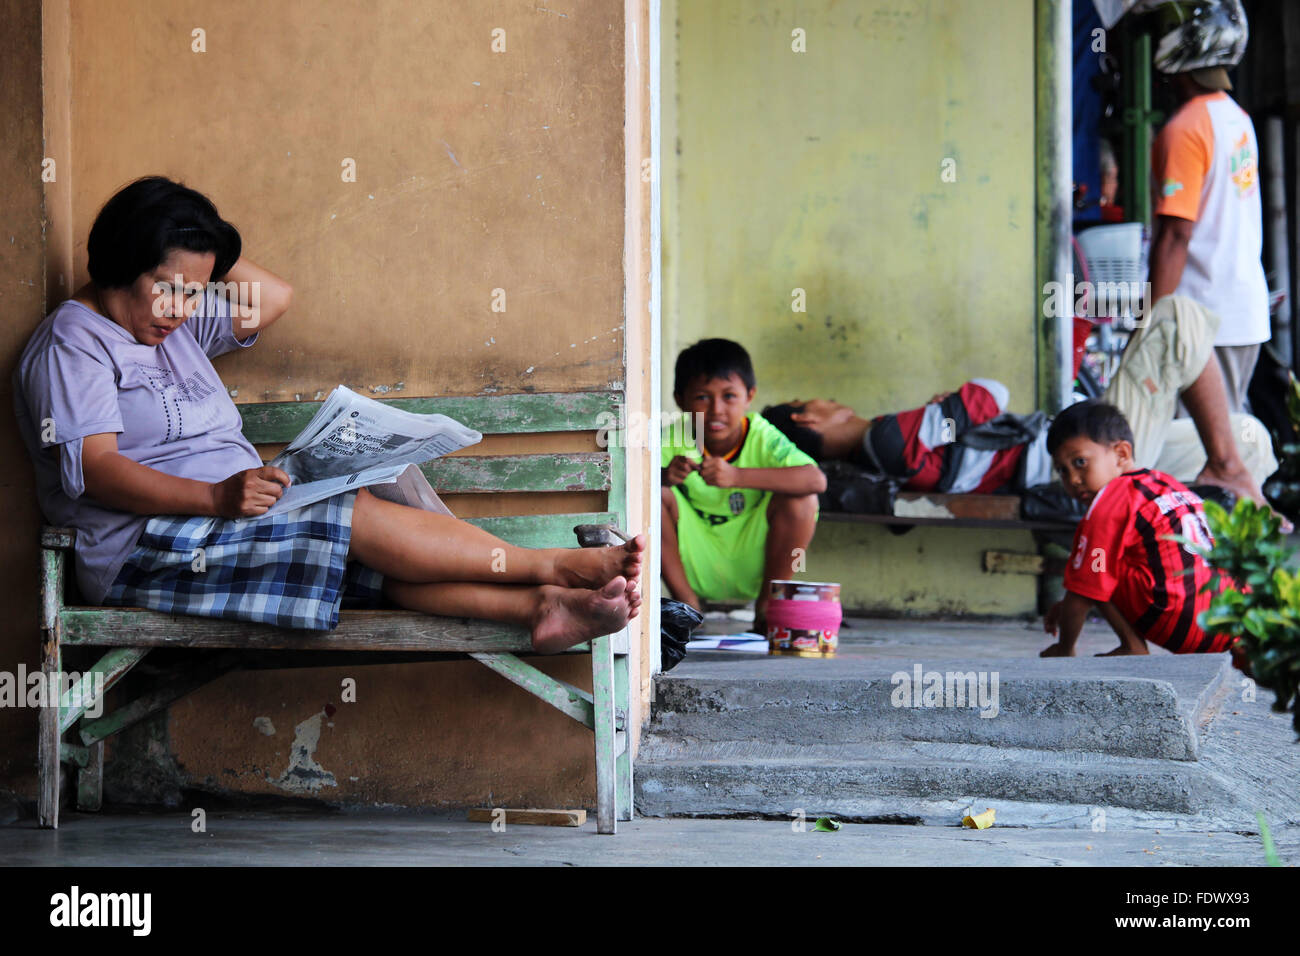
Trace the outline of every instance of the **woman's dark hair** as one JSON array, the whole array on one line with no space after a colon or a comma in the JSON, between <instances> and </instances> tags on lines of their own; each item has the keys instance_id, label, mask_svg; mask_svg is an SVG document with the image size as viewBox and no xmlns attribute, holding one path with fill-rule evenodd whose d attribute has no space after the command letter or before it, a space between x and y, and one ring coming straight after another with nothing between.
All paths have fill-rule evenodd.
<instances>
[{"instance_id":1,"label":"woman's dark hair","mask_svg":"<svg viewBox=\"0 0 1300 956\"><path fill-rule=\"evenodd\" d=\"M707 381L717 378L727 379L733 373L739 376L746 388L755 388L756 380L751 360L746 350L736 342L718 338L700 340L682 351L677 358L675 366L674 395L681 396L697 378L702 377Z\"/></svg>"},{"instance_id":2,"label":"woman's dark hair","mask_svg":"<svg viewBox=\"0 0 1300 956\"><path fill-rule=\"evenodd\" d=\"M88 237L89 273L96 286L103 288L122 288L130 285L141 275L152 271L166 259L170 250L179 249L200 253L213 252L216 257L211 279L222 278L238 260L241 249L241 239L235 227L221 218L212 202L200 193L161 176L151 176L134 181L110 198L97 215Z\"/></svg>"},{"instance_id":3,"label":"woman's dark hair","mask_svg":"<svg viewBox=\"0 0 1300 956\"><path fill-rule=\"evenodd\" d=\"M823 437L819 432L793 421L792 415L803 411L806 406L787 403L762 408L761 416L780 431L801 451L820 462L823 456L824 442Z\"/></svg>"},{"instance_id":4,"label":"woman's dark hair","mask_svg":"<svg viewBox=\"0 0 1300 956\"><path fill-rule=\"evenodd\" d=\"M1053 457L1062 444L1074 437L1083 436L1098 444L1109 445L1116 441L1125 440L1134 445L1134 437L1130 425L1119 409L1098 399L1090 399L1070 406L1059 413L1049 428L1046 440L1047 453Z\"/></svg>"}]
</instances>

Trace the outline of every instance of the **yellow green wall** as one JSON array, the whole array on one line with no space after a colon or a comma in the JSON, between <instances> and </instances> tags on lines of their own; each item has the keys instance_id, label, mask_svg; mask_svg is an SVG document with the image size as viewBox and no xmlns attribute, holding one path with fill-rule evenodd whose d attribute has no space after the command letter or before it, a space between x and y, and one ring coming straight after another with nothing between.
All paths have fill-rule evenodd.
<instances>
[{"instance_id":1,"label":"yellow green wall","mask_svg":"<svg viewBox=\"0 0 1300 956\"><path fill-rule=\"evenodd\" d=\"M995 377L1010 386L1014 412L1034 407L1034 101L1032 0L863 0L781 3L770 0L664 0L663 401L671 408L672 364L679 349L704 336L734 337L751 351L760 385L755 405L820 395L847 402L866 415L910 407L973 376ZM975 531L927 533L949 557L911 557L912 547L878 529L822 529L810 555L809 574L831 568L850 588L879 596L870 606L885 610L1017 613L1033 608L1033 578L993 577L953 554L976 554L986 533ZM794 288L806 290L807 313L790 311ZM806 53L791 51L795 28L805 31ZM1028 534L1011 537L1018 550L1031 549ZM956 182L943 181L944 161L950 159Z\"/></svg>"}]
</instances>

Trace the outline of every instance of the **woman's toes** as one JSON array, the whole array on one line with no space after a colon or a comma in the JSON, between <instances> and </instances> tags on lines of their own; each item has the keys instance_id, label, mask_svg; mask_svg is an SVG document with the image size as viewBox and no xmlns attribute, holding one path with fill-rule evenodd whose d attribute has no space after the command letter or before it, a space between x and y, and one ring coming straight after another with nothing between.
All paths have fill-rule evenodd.
<instances>
[{"instance_id":1,"label":"woman's toes","mask_svg":"<svg viewBox=\"0 0 1300 956\"><path fill-rule=\"evenodd\" d=\"M542 653L554 653L587 640L613 633L621 629L634 614L626 591L627 581L621 576L616 576L597 589L553 587L544 588L532 629L533 649Z\"/></svg>"},{"instance_id":2,"label":"woman's toes","mask_svg":"<svg viewBox=\"0 0 1300 956\"><path fill-rule=\"evenodd\" d=\"M611 579L618 576L634 581L639 578L642 570L645 537L643 534L624 544L602 548L568 549L556 557L556 572L551 582L566 587L601 588Z\"/></svg>"},{"instance_id":3,"label":"woman's toes","mask_svg":"<svg viewBox=\"0 0 1300 956\"><path fill-rule=\"evenodd\" d=\"M645 536L642 534L637 536L631 541L624 544L625 554L622 565L625 576L635 579L639 575L642 569L645 546Z\"/></svg>"}]
</instances>

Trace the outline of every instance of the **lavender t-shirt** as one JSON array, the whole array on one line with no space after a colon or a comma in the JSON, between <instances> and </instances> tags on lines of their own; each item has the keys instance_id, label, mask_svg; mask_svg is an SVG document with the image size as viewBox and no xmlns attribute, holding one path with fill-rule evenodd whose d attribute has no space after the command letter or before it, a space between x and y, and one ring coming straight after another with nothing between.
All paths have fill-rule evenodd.
<instances>
[{"instance_id":1,"label":"lavender t-shirt","mask_svg":"<svg viewBox=\"0 0 1300 956\"><path fill-rule=\"evenodd\" d=\"M170 475L214 483L263 462L242 434L240 416L209 359L255 342L256 334L241 343L234 337L228 301L209 288L194 315L156 346L140 344L124 327L72 300L65 301L39 325L25 348L13 378L19 430L35 463L38 500L48 522L77 529L75 561L77 579L86 600L101 604L150 517L104 506L86 494L81 464L82 439L88 435L115 431L121 455Z\"/></svg>"}]
</instances>

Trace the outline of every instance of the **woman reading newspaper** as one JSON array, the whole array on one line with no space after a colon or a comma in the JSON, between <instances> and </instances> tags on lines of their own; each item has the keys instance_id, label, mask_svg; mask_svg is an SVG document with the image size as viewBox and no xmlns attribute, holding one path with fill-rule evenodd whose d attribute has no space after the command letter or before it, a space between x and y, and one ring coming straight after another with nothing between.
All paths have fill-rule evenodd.
<instances>
[{"instance_id":1,"label":"woman reading newspaper","mask_svg":"<svg viewBox=\"0 0 1300 956\"><path fill-rule=\"evenodd\" d=\"M14 376L16 409L24 440L35 463L39 501L48 521L77 529L75 567L87 601L315 629L334 628L341 606L372 606L385 597L400 606L433 614L486 618L528 627L536 651L551 652L621 629L637 612L644 536L612 549L519 549L451 516L383 500L365 489L343 491L301 507L274 509L292 479L280 468L265 465L241 431L241 418L209 359L253 345L288 309L293 291L287 283L241 256L240 235L202 194L158 176L131 183L106 202L88 236L90 281L48 316L29 340Z\"/></svg>"}]
</instances>

